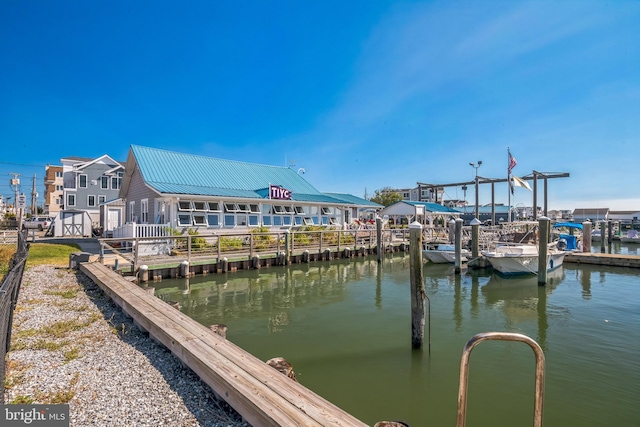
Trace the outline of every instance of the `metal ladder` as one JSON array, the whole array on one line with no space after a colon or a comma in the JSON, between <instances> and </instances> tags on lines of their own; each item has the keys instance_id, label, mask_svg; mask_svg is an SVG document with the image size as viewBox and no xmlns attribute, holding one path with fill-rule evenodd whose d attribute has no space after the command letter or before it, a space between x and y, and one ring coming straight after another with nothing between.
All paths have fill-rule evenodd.
<instances>
[{"instance_id":1,"label":"metal ladder","mask_svg":"<svg viewBox=\"0 0 640 427\"><path fill-rule=\"evenodd\" d=\"M488 340L514 341L523 342L530 346L534 352L536 361L535 382L534 409L534 427L542 427L545 360L543 351L536 341L525 335L516 333L500 332L485 332L473 336L466 344L463 351L461 362L458 399L457 427L464 427L466 422L467 396L468 392L469 360L472 349L481 342Z\"/></svg>"}]
</instances>

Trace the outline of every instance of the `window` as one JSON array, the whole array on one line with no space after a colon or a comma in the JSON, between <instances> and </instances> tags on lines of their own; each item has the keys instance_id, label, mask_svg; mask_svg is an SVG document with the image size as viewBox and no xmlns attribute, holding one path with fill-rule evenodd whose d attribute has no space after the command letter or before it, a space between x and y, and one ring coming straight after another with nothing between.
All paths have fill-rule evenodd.
<instances>
[{"instance_id":1,"label":"window","mask_svg":"<svg viewBox=\"0 0 640 427\"><path fill-rule=\"evenodd\" d=\"M249 226L258 226L259 224L258 219L258 215L249 215Z\"/></svg>"},{"instance_id":2,"label":"window","mask_svg":"<svg viewBox=\"0 0 640 427\"><path fill-rule=\"evenodd\" d=\"M129 222L133 223L136 222L135 209L135 201L131 201L130 203L129 201Z\"/></svg>"},{"instance_id":3,"label":"window","mask_svg":"<svg viewBox=\"0 0 640 427\"><path fill-rule=\"evenodd\" d=\"M293 210L292 206L284 206L284 211L287 213L293 213Z\"/></svg>"},{"instance_id":4,"label":"window","mask_svg":"<svg viewBox=\"0 0 640 427\"><path fill-rule=\"evenodd\" d=\"M210 211L219 212L220 210L220 203L218 202L208 202L208 210Z\"/></svg>"},{"instance_id":5,"label":"window","mask_svg":"<svg viewBox=\"0 0 640 427\"><path fill-rule=\"evenodd\" d=\"M263 204L262 207L262 213L265 214L270 214L272 213L271 209L271 205L269 204Z\"/></svg>"},{"instance_id":6,"label":"window","mask_svg":"<svg viewBox=\"0 0 640 427\"><path fill-rule=\"evenodd\" d=\"M333 212L331 212L331 208L327 207L322 207L321 212L324 215L329 215Z\"/></svg>"},{"instance_id":7,"label":"window","mask_svg":"<svg viewBox=\"0 0 640 427\"><path fill-rule=\"evenodd\" d=\"M207 216L208 226L211 227L218 227L219 225L219 215L217 214L208 214Z\"/></svg>"},{"instance_id":8,"label":"window","mask_svg":"<svg viewBox=\"0 0 640 427\"><path fill-rule=\"evenodd\" d=\"M55 177L57 178L61 178L63 177L63 173L60 171L56 171L55 173Z\"/></svg>"},{"instance_id":9,"label":"window","mask_svg":"<svg viewBox=\"0 0 640 427\"><path fill-rule=\"evenodd\" d=\"M280 214L284 213L284 207L279 205L274 205L273 208L273 213Z\"/></svg>"},{"instance_id":10,"label":"window","mask_svg":"<svg viewBox=\"0 0 640 427\"><path fill-rule=\"evenodd\" d=\"M207 224L206 219L204 214L194 214L193 217L193 224L195 225L206 226Z\"/></svg>"},{"instance_id":11,"label":"window","mask_svg":"<svg viewBox=\"0 0 640 427\"><path fill-rule=\"evenodd\" d=\"M250 207L250 212L253 213L260 213L259 205L257 204L251 204Z\"/></svg>"},{"instance_id":12,"label":"window","mask_svg":"<svg viewBox=\"0 0 640 427\"><path fill-rule=\"evenodd\" d=\"M339 225L337 218L333 217L330 217L329 220L329 224L332 225Z\"/></svg>"},{"instance_id":13,"label":"window","mask_svg":"<svg viewBox=\"0 0 640 427\"><path fill-rule=\"evenodd\" d=\"M100 179L100 188L103 189L108 189L109 187L109 177L107 176L102 176Z\"/></svg>"},{"instance_id":14,"label":"window","mask_svg":"<svg viewBox=\"0 0 640 427\"><path fill-rule=\"evenodd\" d=\"M274 216L273 219L273 225L276 226L280 226L282 225L281 218L283 217L278 216Z\"/></svg>"},{"instance_id":15,"label":"window","mask_svg":"<svg viewBox=\"0 0 640 427\"><path fill-rule=\"evenodd\" d=\"M283 224L289 226L287 225L291 225L291 217L289 216L284 216L283 219Z\"/></svg>"},{"instance_id":16,"label":"window","mask_svg":"<svg viewBox=\"0 0 640 427\"><path fill-rule=\"evenodd\" d=\"M106 196L102 195L99 195L98 198L98 204L100 204L100 205L105 203L106 201Z\"/></svg>"},{"instance_id":17,"label":"window","mask_svg":"<svg viewBox=\"0 0 640 427\"><path fill-rule=\"evenodd\" d=\"M81 188L87 188L87 182L88 182L86 174L80 174L78 178L79 186Z\"/></svg>"},{"instance_id":18,"label":"window","mask_svg":"<svg viewBox=\"0 0 640 427\"><path fill-rule=\"evenodd\" d=\"M182 211L191 210L191 202L187 200L186 201L182 200L178 202L178 210Z\"/></svg>"},{"instance_id":19,"label":"window","mask_svg":"<svg viewBox=\"0 0 640 427\"><path fill-rule=\"evenodd\" d=\"M115 190L120 188L120 186L121 178L120 178L113 176L115 177L111 177L111 188Z\"/></svg>"},{"instance_id":20,"label":"window","mask_svg":"<svg viewBox=\"0 0 640 427\"><path fill-rule=\"evenodd\" d=\"M249 212L249 208L247 204L237 204L237 208L238 212Z\"/></svg>"},{"instance_id":21,"label":"window","mask_svg":"<svg viewBox=\"0 0 640 427\"><path fill-rule=\"evenodd\" d=\"M201 201L193 201L193 209L199 211L204 211L206 210L206 206L205 202Z\"/></svg>"},{"instance_id":22,"label":"window","mask_svg":"<svg viewBox=\"0 0 640 427\"><path fill-rule=\"evenodd\" d=\"M62 185L56 185L55 188L56 191L62 191L64 190L64 186Z\"/></svg>"},{"instance_id":23,"label":"window","mask_svg":"<svg viewBox=\"0 0 640 427\"><path fill-rule=\"evenodd\" d=\"M90 207L95 207L96 205L96 199L95 195L88 195L87 198L87 206Z\"/></svg>"},{"instance_id":24,"label":"window","mask_svg":"<svg viewBox=\"0 0 640 427\"><path fill-rule=\"evenodd\" d=\"M272 224L271 216L263 216L262 218L262 222L264 226L271 226Z\"/></svg>"},{"instance_id":25,"label":"window","mask_svg":"<svg viewBox=\"0 0 640 427\"><path fill-rule=\"evenodd\" d=\"M224 204L225 208L225 212L237 212L238 210L237 205L234 203L226 203Z\"/></svg>"},{"instance_id":26,"label":"window","mask_svg":"<svg viewBox=\"0 0 640 427\"><path fill-rule=\"evenodd\" d=\"M190 226L191 224L191 215L189 214L179 214L178 217L178 225L181 226Z\"/></svg>"},{"instance_id":27,"label":"window","mask_svg":"<svg viewBox=\"0 0 640 427\"><path fill-rule=\"evenodd\" d=\"M68 194L67 197L67 206L75 206L76 204L75 194Z\"/></svg>"},{"instance_id":28,"label":"window","mask_svg":"<svg viewBox=\"0 0 640 427\"><path fill-rule=\"evenodd\" d=\"M322 216L321 221L322 219L322 225L328 225L329 223L329 218L325 216Z\"/></svg>"},{"instance_id":29,"label":"window","mask_svg":"<svg viewBox=\"0 0 640 427\"><path fill-rule=\"evenodd\" d=\"M224 215L224 226L227 227L231 227L235 226L235 216L233 215Z\"/></svg>"},{"instance_id":30,"label":"window","mask_svg":"<svg viewBox=\"0 0 640 427\"><path fill-rule=\"evenodd\" d=\"M295 225L302 225L303 223L303 218L298 216L296 216L295 219Z\"/></svg>"},{"instance_id":31,"label":"window","mask_svg":"<svg viewBox=\"0 0 640 427\"><path fill-rule=\"evenodd\" d=\"M148 199L143 199L140 201L141 207L141 223L145 224L148 223Z\"/></svg>"},{"instance_id":32,"label":"window","mask_svg":"<svg viewBox=\"0 0 640 427\"><path fill-rule=\"evenodd\" d=\"M296 206L294 209L296 214L304 214L304 210L303 207L299 206Z\"/></svg>"},{"instance_id":33,"label":"window","mask_svg":"<svg viewBox=\"0 0 640 427\"><path fill-rule=\"evenodd\" d=\"M237 215L237 220L236 225L241 226L247 226L247 215Z\"/></svg>"},{"instance_id":34,"label":"window","mask_svg":"<svg viewBox=\"0 0 640 427\"><path fill-rule=\"evenodd\" d=\"M313 225L313 222L311 218L309 217L305 217L304 220L304 224L307 225Z\"/></svg>"}]
</instances>

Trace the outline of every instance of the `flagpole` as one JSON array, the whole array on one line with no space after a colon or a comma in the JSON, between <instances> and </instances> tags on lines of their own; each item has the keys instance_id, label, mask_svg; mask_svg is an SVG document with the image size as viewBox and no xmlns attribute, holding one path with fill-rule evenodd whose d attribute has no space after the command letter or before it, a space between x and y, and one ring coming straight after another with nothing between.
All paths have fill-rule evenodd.
<instances>
[{"instance_id":1,"label":"flagpole","mask_svg":"<svg viewBox=\"0 0 640 427\"><path fill-rule=\"evenodd\" d=\"M508 146L508 161L507 159L508 169L507 184L508 184L507 188L508 194L508 222L511 222L511 189L510 172L511 168L510 167L511 157L510 153L510 149Z\"/></svg>"}]
</instances>

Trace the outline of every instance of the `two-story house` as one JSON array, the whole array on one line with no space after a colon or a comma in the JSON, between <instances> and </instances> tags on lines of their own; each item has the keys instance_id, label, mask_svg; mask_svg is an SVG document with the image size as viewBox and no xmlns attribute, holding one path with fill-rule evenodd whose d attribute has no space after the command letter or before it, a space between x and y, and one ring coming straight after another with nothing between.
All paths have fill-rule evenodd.
<instances>
[{"instance_id":1,"label":"two-story house","mask_svg":"<svg viewBox=\"0 0 640 427\"><path fill-rule=\"evenodd\" d=\"M64 205L63 166L57 166L47 165L45 169L44 185L45 191L45 197L44 208L45 212L52 216L56 216Z\"/></svg>"},{"instance_id":2,"label":"two-story house","mask_svg":"<svg viewBox=\"0 0 640 427\"><path fill-rule=\"evenodd\" d=\"M61 159L62 166L64 191L63 198L64 202L63 210L71 210L83 211L88 214L94 227L100 227L100 206L112 201L118 199L124 173L124 165L108 156L104 155L96 159L77 157L69 157Z\"/></svg>"}]
</instances>

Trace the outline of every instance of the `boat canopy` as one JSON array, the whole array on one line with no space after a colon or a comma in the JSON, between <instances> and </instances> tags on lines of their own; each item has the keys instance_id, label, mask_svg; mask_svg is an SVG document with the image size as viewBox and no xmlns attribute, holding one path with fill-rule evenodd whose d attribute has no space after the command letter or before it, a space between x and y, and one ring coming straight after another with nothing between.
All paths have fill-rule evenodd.
<instances>
[{"instance_id":1,"label":"boat canopy","mask_svg":"<svg viewBox=\"0 0 640 427\"><path fill-rule=\"evenodd\" d=\"M560 222L562 223L557 223L553 225L553 228L558 228L562 227L573 228L582 230L583 228L582 224L578 223L568 222Z\"/></svg>"}]
</instances>

